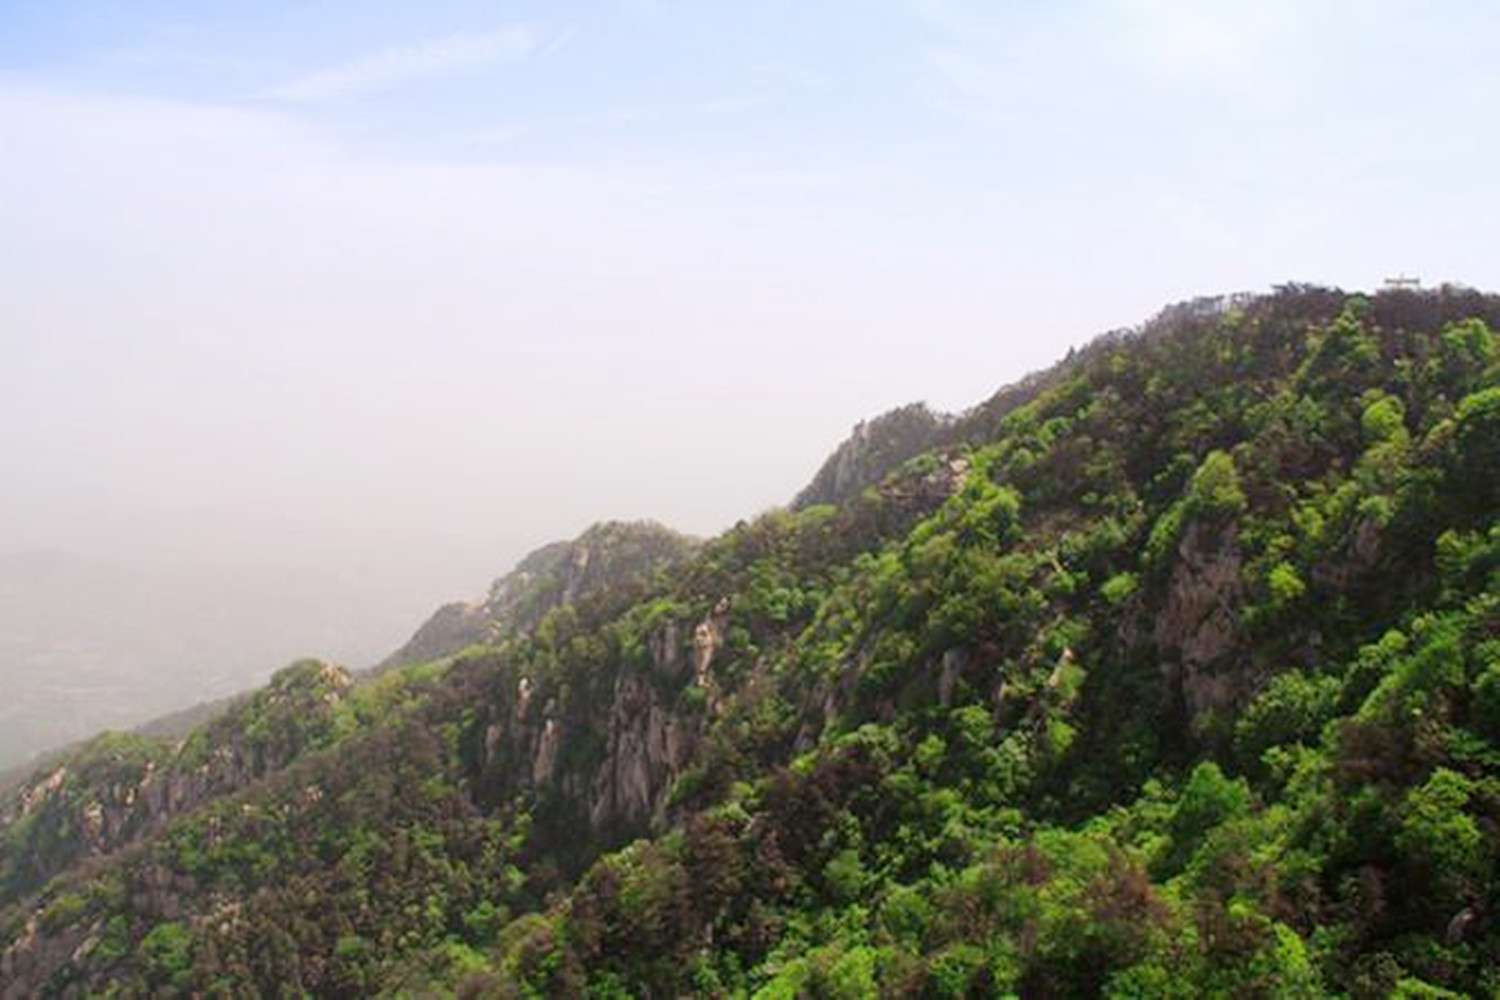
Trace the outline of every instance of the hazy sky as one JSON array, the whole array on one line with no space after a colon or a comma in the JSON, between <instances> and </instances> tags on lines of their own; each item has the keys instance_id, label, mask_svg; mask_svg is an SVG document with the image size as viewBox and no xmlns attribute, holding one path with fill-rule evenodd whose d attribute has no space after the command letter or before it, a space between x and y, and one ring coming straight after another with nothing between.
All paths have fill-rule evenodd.
<instances>
[{"instance_id":1,"label":"hazy sky","mask_svg":"<svg viewBox=\"0 0 1500 1000\"><path fill-rule=\"evenodd\" d=\"M1135 323L1169 300L1302 279L1367 288L1398 272L1499 288L1500 3L1288 0L721 2L189 2L185 0L0 0L0 546L345 563L444 595L473 593L524 551L604 517L651 517L703 534L790 497L856 419L917 398L960 409L1104 329Z\"/></svg>"}]
</instances>

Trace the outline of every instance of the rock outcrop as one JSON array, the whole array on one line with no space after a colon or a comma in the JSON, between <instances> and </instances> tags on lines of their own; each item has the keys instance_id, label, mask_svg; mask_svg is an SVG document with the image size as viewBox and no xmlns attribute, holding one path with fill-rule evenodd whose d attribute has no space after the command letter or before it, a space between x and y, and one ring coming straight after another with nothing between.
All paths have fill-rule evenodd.
<instances>
[{"instance_id":1,"label":"rock outcrop","mask_svg":"<svg viewBox=\"0 0 1500 1000\"><path fill-rule=\"evenodd\" d=\"M1179 699L1189 720L1233 704L1242 695L1235 685L1246 679L1225 667L1236 649L1239 635L1238 615L1243 589L1241 574L1243 560L1233 526L1211 529L1198 522L1189 525L1179 541L1164 604L1155 620L1154 637L1171 693Z\"/></svg>"},{"instance_id":2,"label":"rock outcrop","mask_svg":"<svg viewBox=\"0 0 1500 1000\"><path fill-rule=\"evenodd\" d=\"M592 785L589 809L589 821L596 831L640 826L653 815L660 798L685 765L690 738L687 724L662 703L647 678L638 673L626 673L618 677L609 713L606 753Z\"/></svg>"},{"instance_id":3,"label":"rock outcrop","mask_svg":"<svg viewBox=\"0 0 1500 1000\"><path fill-rule=\"evenodd\" d=\"M473 645L494 641L508 634L527 634L554 608L647 581L656 572L678 562L694 549L696 541L653 522L606 522L592 526L575 540L552 543L529 554L508 574L496 580L483 602L446 604L421 626L409 641L380 665L379 670L449 656Z\"/></svg>"},{"instance_id":4,"label":"rock outcrop","mask_svg":"<svg viewBox=\"0 0 1500 1000\"><path fill-rule=\"evenodd\" d=\"M839 503L856 496L867 487L878 484L905 462L939 443L945 431L952 426L952 418L934 412L924 403L912 403L856 425L851 434L822 465L812 480L794 499L792 507L798 509L824 503Z\"/></svg>"}]
</instances>

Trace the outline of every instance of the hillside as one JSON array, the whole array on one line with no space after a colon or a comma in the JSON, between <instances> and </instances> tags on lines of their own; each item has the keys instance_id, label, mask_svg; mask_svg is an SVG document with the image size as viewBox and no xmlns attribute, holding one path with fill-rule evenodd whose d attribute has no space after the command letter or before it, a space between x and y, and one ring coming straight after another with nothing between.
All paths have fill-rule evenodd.
<instances>
[{"instance_id":1,"label":"hillside","mask_svg":"<svg viewBox=\"0 0 1500 1000\"><path fill-rule=\"evenodd\" d=\"M880 438L867 425L798 500L696 546L671 541L583 588L577 559L618 526L537 553L472 609L444 612L377 676L359 681L330 664L301 662L182 741L104 735L34 777L0 803L0 979L5 995L788 997L1456 997L1500 992L1500 433L1499 298L1456 288L1361 295L1293 285L1268 296L1204 300L1169 309L1137 330L1113 334L951 420L911 409Z\"/></svg>"},{"instance_id":2,"label":"hillside","mask_svg":"<svg viewBox=\"0 0 1500 1000\"><path fill-rule=\"evenodd\" d=\"M808 485L793 500L792 509L797 510L823 503L841 503L852 499L865 489L879 483L906 461L939 445L952 424L952 418L932 412L924 403L915 403L894 409L871 420L858 423L850 435L823 464Z\"/></svg>"},{"instance_id":3,"label":"hillside","mask_svg":"<svg viewBox=\"0 0 1500 1000\"><path fill-rule=\"evenodd\" d=\"M658 524L610 522L593 525L575 540L552 543L528 555L509 573L494 581L484 602L448 604L436 611L406 643L382 662L381 669L427 661L457 653L472 645L495 642L509 635L530 633L545 615L565 604L583 603L607 593L617 600L649 585L653 576L686 558L696 542Z\"/></svg>"}]
</instances>

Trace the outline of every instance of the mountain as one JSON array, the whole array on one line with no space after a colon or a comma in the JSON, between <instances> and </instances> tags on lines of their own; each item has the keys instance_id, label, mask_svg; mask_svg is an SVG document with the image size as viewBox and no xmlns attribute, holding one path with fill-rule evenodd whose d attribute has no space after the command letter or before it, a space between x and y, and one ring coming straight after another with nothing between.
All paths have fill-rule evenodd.
<instances>
[{"instance_id":1,"label":"mountain","mask_svg":"<svg viewBox=\"0 0 1500 1000\"><path fill-rule=\"evenodd\" d=\"M952 418L934 413L922 402L897 408L868 421L863 421L856 425L849 439L842 443L820 468L810 483L797 495L792 504L793 511L824 503L840 503L850 500L863 490L879 483L904 462L941 444L945 430L952 426Z\"/></svg>"},{"instance_id":2,"label":"mountain","mask_svg":"<svg viewBox=\"0 0 1500 1000\"><path fill-rule=\"evenodd\" d=\"M608 522L592 526L577 539L550 544L528 555L508 574L494 581L485 601L473 604L460 602L443 606L428 619L404 646L381 662L382 669L454 655L469 646L496 641L507 635L529 633L547 614L565 604L579 604L606 593L615 599L648 586L655 575L685 558L693 549L695 541L653 522Z\"/></svg>"},{"instance_id":3,"label":"mountain","mask_svg":"<svg viewBox=\"0 0 1500 1000\"><path fill-rule=\"evenodd\" d=\"M1459 288L1361 295L1290 285L1270 295L1204 299L1168 309L1137 330L1113 333L958 416L910 420L917 451L857 431L844 466L796 504L585 585L601 536L540 551L457 621L483 620L479 631L432 629L378 674L360 680L329 663L301 662L181 741L105 735L35 774L0 804L0 980L5 996L176 995L731 997L1445 997L1494 995L1500 986L1500 573L1500 298Z\"/></svg>"}]
</instances>

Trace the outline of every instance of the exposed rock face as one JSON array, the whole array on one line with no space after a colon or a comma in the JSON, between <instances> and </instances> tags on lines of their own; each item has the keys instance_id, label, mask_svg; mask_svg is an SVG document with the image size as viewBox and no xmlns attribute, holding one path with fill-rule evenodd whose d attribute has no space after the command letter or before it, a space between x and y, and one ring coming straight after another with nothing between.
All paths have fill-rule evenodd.
<instances>
[{"instance_id":1,"label":"exposed rock face","mask_svg":"<svg viewBox=\"0 0 1500 1000\"><path fill-rule=\"evenodd\" d=\"M650 642L650 653L657 670L667 676L675 676L681 671L683 650L679 625L674 619L667 622L663 628L652 636Z\"/></svg>"},{"instance_id":2,"label":"exposed rock face","mask_svg":"<svg viewBox=\"0 0 1500 1000\"><path fill-rule=\"evenodd\" d=\"M1232 683L1236 673L1224 669L1238 644L1238 613L1243 587L1241 578L1242 558L1233 526L1210 530L1195 521L1182 534L1167 591L1166 602L1155 621L1154 637L1168 682L1180 697L1189 719L1233 704L1239 694Z\"/></svg>"},{"instance_id":3,"label":"exposed rock face","mask_svg":"<svg viewBox=\"0 0 1500 1000\"><path fill-rule=\"evenodd\" d=\"M726 599L695 624L668 618L647 639L649 662L619 667L602 692L559 691L522 676L514 682L514 695L505 692L481 710L482 752L475 778L481 799L498 803L525 789L540 796L562 796L583 805L578 816L594 833L610 837L644 832L663 809L671 788L696 752L705 719L700 711L684 712L676 694L688 683L707 690L707 705L714 706L718 691L712 665L724 642L730 608Z\"/></svg>"},{"instance_id":4,"label":"exposed rock face","mask_svg":"<svg viewBox=\"0 0 1500 1000\"><path fill-rule=\"evenodd\" d=\"M714 684L711 670L713 659L718 650L723 647L728 619L729 603L726 597L718 602L713 612L695 627L693 637L693 667L694 683L701 688L712 688Z\"/></svg>"},{"instance_id":5,"label":"exposed rock face","mask_svg":"<svg viewBox=\"0 0 1500 1000\"><path fill-rule=\"evenodd\" d=\"M553 609L649 578L651 574L684 558L697 542L653 522L605 522L591 527L576 540L552 543L526 556L513 571L493 582L488 597L480 603L453 603L440 608L402 648L382 662L380 669L429 660L453 654L475 644L492 641L508 634L527 634Z\"/></svg>"},{"instance_id":6,"label":"exposed rock face","mask_svg":"<svg viewBox=\"0 0 1500 1000\"><path fill-rule=\"evenodd\" d=\"M688 743L683 722L662 706L647 679L634 672L618 677L609 718L609 731L606 755L593 784L589 814L591 825L597 830L642 824L653 814L658 798L684 766Z\"/></svg>"},{"instance_id":7,"label":"exposed rock face","mask_svg":"<svg viewBox=\"0 0 1500 1000\"><path fill-rule=\"evenodd\" d=\"M958 681L967 667L967 651L961 648L952 648L942 653L937 695L939 704L946 709L952 704L953 693Z\"/></svg>"},{"instance_id":8,"label":"exposed rock face","mask_svg":"<svg viewBox=\"0 0 1500 1000\"><path fill-rule=\"evenodd\" d=\"M19 817L24 818L59 790L68 772L66 765L61 765L38 781L22 790L19 800Z\"/></svg>"},{"instance_id":9,"label":"exposed rock face","mask_svg":"<svg viewBox=\"0 0 1500 1000\"><path fill-rule=\"evenodd\" d=\"M890 411L869 421L863 421L856 425L852 433L825 462L808 485L795 498L791 507L798 509L822 503L838 503L857 495L866 487L877 484L905 462L938 443L944 433L952 424L952 418L934 413L923 403L914 403Z\"/></svg>"},{"instance_id":10,"label":"exposed rock face","mask_svg":"<svg viewBox=\"0 0 1500 1000\"><path fill-rule=\"evenodd\" d=\"M560 703L557 691L539 693L536 681L525 676L515 679L514 692L487 709L479 771L497 796L528 785L538 791L554 790L587 797L589 822L598 830L633 827L648 820L687 757L686 725L671 715L646 675L623 673L616 677L607 707ZM531 632L551 610L610 592L625 592L690 554L697 542L654 523L610 523L595 525L574 541L551 544L529 555L512 572L496 581L484 603L447 605L425 623L409 643L385 662L387 667L449 655L473 644ZM687 665L684 623L669 621L647 641L657 676L674 681ZM694 630L691 654L695 676L706 680L715 651L722 645L727 604ZM606 733L603 759L594 773L564 772L560 765L571 742L593 732Z\"/></svg>"},{"instance_id":11,"label":"exposed rock face","mask_svg":"<svg viewBox=\"0 0 1500 1000\"><path fill-rule=\"evenodd\" d=\"M47 919L44 911L35 911L28 917L20 934L0 954L0 1000L31 1000L40 996L70 998L101 996L97 984L90 988L64 978L65 986L56 986L58 972L84 962L101 943L105 930L105 921L77 922L60 925ZM142 867L133 903L168 920L176 920L184 916L183 897L194 890L194 881L189 875L155 864ZM239 907L236 903L225 901L214 916L220 919L232 919Z\"/></svg>"},{"instance_id":12,"label":"exposed rock face","mask_svg":"<svg viewBox=\"0 0 1500 1000\"><path fill-rule=\"evenodd\" d=\"M27 983L42 980L41 970L55 969L65 964L85 948L89 936L86 930L76 926L64 928L60 933L38 934L38 919L34 914L28 921L19 939L0 955L0 984L5 990L0 996L4 1000L28 1000L35 995Z\"/></svg>"},{"instance_id":13,"label":"exposed rock face","mask_svg":"<svg viewBox=\"0 0 1500 1000\"><path fill-rule=\"evenodd\" d=\"M555 773L558 755L561 747L563 732L561 725L556 719L547 718L544 723L534 756L531 775L534 785L541 786L551 782Z\"/></svg>"},{"instance_id":14,"label":"exposed rock face","mask_svg":"<svg viewBox=\"0 0 1500 1000\"><path fill-rule=\"evenodd\" d=\"M970 466L969 460L959 456L941 455L936 466L916 478L888 483L883 486L881 492L886 498L928 509L934 509L961 489L966 481Z\"/></svg>"}]
</instances>

